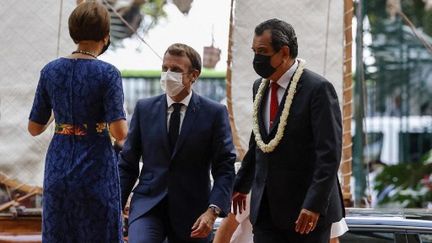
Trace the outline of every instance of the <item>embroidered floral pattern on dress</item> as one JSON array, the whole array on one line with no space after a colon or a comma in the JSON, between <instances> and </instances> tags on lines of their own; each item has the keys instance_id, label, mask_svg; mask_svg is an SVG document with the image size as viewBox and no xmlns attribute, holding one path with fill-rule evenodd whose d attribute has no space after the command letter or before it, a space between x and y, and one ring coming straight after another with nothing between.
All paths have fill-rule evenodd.
<instances>
[{"instance_id":1,"label":"embroidered floral pattern on dress","mask_svg":"<svg viewBox=\"0 0 432 243\"><path fill-rule=\"evenodd\" d=\"M87 135L87 124L80 125L64 124L60 124L56 123L55 126L55 132L56 134L69 135L73 135L80 136ZM105 131L107 128L107 124L105 123L96 123L96 127L95 129L97 133L101 133Z\"/></svg>"}]
</instances>

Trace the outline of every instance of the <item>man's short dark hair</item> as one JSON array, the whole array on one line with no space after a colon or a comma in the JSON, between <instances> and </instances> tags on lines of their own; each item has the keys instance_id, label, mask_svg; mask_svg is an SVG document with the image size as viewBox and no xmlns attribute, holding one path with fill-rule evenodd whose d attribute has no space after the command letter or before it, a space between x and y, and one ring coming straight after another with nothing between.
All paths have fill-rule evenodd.
<instances>
[{"instance_id":1,"label":"man's short dark hair","mask_svg":"<svg viewBox=\"0 0 432 243\"><path fill-rule=\"evenodd\" d=\"M298 54L298 49L297 38L293 27L285 21L274 18L275 19L270 19L263 22L256 26L255 31L255 35L259 36L263 34L267 30L271 30L271 39L272 37L271 44L275 51L279 51L284 45L288 46L290 50L290 54L291 58L296 58Z\"/></svg>"},{"instance_id":2,"label":"man's short dark hair","mask_svg":"<svg viewBox=\"0 0 432 243\"><path fill-rule=\"evenodd\" d=\"M168 48L164 54L169 53L170 55L179 56L187 56L191 63L191 69L193 69L198 70L200 74L201 72L201 68L202 64L200 55L199 54L196 50L189 46L185 44L179 43L175 43L168 47Z\"/></svg>"},{"instance_id":3,"label":"man's short dark hair","mask_svg":"<svg viewBox=\"0 0 432 243\"><path fill-rule=\"evenodd\" d=\"M81 3L74 9L69 18L68 22L69 28L69 32L71 37L76 44L81 41L88 40L98 41L102 40L109 34L110 28L110 16L108 11L105 6L101 4L94 1L88 1Z\"/></svg>"}]
</instances>

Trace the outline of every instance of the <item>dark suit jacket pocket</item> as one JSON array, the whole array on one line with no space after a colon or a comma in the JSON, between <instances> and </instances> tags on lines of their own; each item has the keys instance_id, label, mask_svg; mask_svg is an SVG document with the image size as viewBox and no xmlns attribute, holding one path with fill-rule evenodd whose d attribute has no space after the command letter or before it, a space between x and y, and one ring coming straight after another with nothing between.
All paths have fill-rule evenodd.
<instances>
[{"instance_id":1,"label":"dark suit jacket pocket","mask_svg":"<svg viewBox=\"0 0 432 243\"><path fill-rule=\"evenodd\" d=\"M148 184L141 184L141 183L137 185L133 190L134 193L137 193L145 195L150 194L151 190L151 186Z\"/></svg>"}]
</instances>

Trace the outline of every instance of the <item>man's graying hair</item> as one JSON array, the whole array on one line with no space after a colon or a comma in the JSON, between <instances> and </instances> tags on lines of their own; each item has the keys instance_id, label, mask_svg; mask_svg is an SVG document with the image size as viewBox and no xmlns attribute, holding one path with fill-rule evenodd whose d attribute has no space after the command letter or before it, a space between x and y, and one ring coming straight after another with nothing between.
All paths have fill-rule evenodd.
<instances>
[{"instance_id":1,"label":"man's graying hair","mask_svg":"<svg viewBox=\"0 0 432 243\"><path fill-rule=\"evenodd\" d=\"M190 71L194 70L194 69L199 71L200 74L201 72L201 68L202 64L201 62L201 58L199 54L196 50L189 46L185 44L180 43L177 43L170 45L164 54L169 53L170 55L179 56L185 56L190 60L191 64L191 69Z\"/></svg>"},{"instance_id":2,"label":"man's graying hair","mask_svg":"<svg viewBox=\"0 0 432 243\"><path fill-rule=\"evenodd\" d=\"M274 18L275 19L270 19L263 22L258 25L255 29L255 33L257 36L261 36L265 30L271 30L271 44L273 48L276 52L280 50L283 46L287 45L290 50L290 54L291 58L296 58L298 54L298 49L297 38L293 27L289 24L284 21Z\"/></svg>"}]
</instances>

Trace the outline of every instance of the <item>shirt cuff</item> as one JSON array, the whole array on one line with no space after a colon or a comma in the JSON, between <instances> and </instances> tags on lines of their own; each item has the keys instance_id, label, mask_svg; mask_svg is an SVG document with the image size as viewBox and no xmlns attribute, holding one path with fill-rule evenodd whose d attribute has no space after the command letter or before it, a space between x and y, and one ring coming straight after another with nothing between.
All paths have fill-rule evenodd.
<instances>
[{"instance_id":1,"label":"shirt cuff","mask_svg":"<svg viewBox=\"0 0 432 243\"><path fill-rule=\"evenodd\" d=\"M221 209L216 205L215 204L211 204L210 203L209 208L212 208L213 212L215 213L217 217L222 213Z\"/></svg>"},{"instance_id":2,"label":"shirt cuff","mask_svg":"<svg viewBox=\"0 0 432 243\"><path fill-rule=\"evenodd\" d=\"M209 207L216 207L220 212L221 210L219 206L218 208L218 206L214 204L210 204Z\"/></svg>"}]
</instances>

